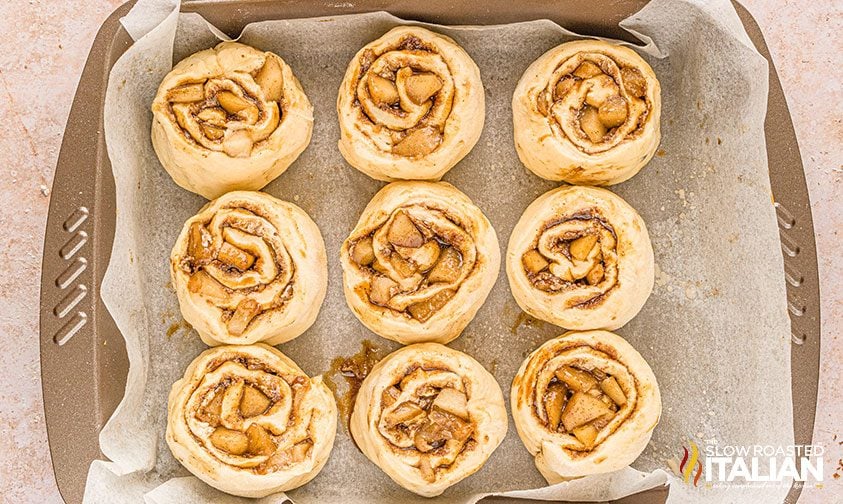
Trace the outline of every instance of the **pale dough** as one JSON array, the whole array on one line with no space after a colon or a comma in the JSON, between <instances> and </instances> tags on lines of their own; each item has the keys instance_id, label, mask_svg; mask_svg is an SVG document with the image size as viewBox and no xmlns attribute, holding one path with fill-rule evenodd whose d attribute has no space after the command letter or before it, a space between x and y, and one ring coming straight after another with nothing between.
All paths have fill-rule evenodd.
<instances>
[{"instance_id":1,"label":"pale dough","mask_svg":"<svg viewBox=\"0 0 843 504\"><path fill-rule=\"evenodd\" d=\"M478 67L467 53L452 39L420 27L403 26L395 28L361 49L350 62L338 94L337 107L341 131L339 149L349 164L375 179L389 181L400 179L438 180L473 148L480 136L485 120L485 97ZM413 78L416 82L433 81L434 95L427 97L430 91L413 94L411 87ZM378 82L387 89L380 94L372 94L370 80ZM415 134L420 138L401 146L401 142ZM413 141L419 148L409 147Z\"/></svg>"},{"instance_id":2,"label":"pale dough","mask_svg":"<svg viewBox=\"0 0 843 504\"><path fill-rule=\"evenodd\" d=\"M315 320L327 291L327 259L323 239L317 226L304 211L297 206L260 192L235 191L210 202L186 222L171 252L170 261L171 276L183 317L193 326L207 345L264 342L273 346L301 335Z\"/></svg>"},{"instance_id":3,"label":"pale dough","mask_svg":"<svg viewBox=\"0 0 843 504\"><path fill-rule=\"evenodd\" d=\"M386 357L375 366L363 382L356 399L350 423L351 433L357 445L369 459L377 465L399 485L419 495L433 497L480 469L505 436L507 429L507 418L502 392L494 377L470 356L439 344L425 343L404 347ZM420 451L411 435L390 428L389 417L408 405L432 401L429 411L437 409L443 391L460 397L463 402L457 409L462 410L463 419L455 421L461 425L470 424L471 434L468 443L455 442L430 452ZM430 463L432 470L427 480L419 466ZM424 425L413 424L417 433Z\"/></svg>"},{"instance_id":4,"label":"pale dough","mask_svg":"<svg viewBox=\"0 0 843 504\"><path fill-rule=\"evenodd\" d=\"M482 211L464 194L451 185L443 182L407 182L391 183L377 193L364 210L355 228L342 245L343 288L348 305L360 321L375 333L405 344L432 341L446 344L458 336L483 304L496 280L500 264L500 253L496 233ZM425 248L397 248L389 239L392 226L400 214L407 215L426 241ZM436 278L437 266L417 266L425 260L419 256L427 247L435 248L432 260L444 260L447 248L460 253L458 264L447 278ZM355 244L370 238L374 251L374 263L366 265L353 261ZM372 285L382 281L392 286L390 298L373 302ZM435 303L428 318L411 316L425 303ZM407 264L411 273L402 270Z\"/></svg>"},{"instance_id":5,"label":"pale dough","mask_svg":"<svg viewBox=\"0 0 843 504\"><path fill-rule=\"evenodd\" d=\"M169 396L166 441L176 459L198 478L221 491L238 496L256 498L299 487L316 476L328 460L335 437L337 425L337 407L333 396L320 377L310 378L290 359L276 349L262 344L242 346L222 346L205 351L192 362L181 379L174 383ZM247 452L236 455L218 447L212 440L214 431L227 428L237 436L259 428L271 439L272 452L252 453L252 440ZM264 413L244 417L240 408L245 386L257 390L270 400ZM215 414L207 413L218 394L222 394L220 410Z\"/></svg>"},{"instance_id":6,"label":"pale dough","mask_svg":"<svg viewBox=\"0 0 843 504\"><path fill-rule=\"evenodd\" d=\"M529 205L513 230L507 250L506 269L512 293L520 307L531 315L568 329L615 329L624 325L640 311L651 293L654 282L654 256L646 226L636 211L620 197L605 189L580 186L564 186L545 193ZM595 241L581 260L571 256L569 248L577 237ZM539 253L538 265L547 265L536 273L528 268L530 256Z\"/></svg>"},{"instance_id":7,"label":"pale dough","mask_svg":"<svg viewBox=\"0 0 843 504\"><path fill-rule=\"evenodd\" d=\"M161 163L179 186L211 199L233 190L258 190L283 173L309 144L313 123L312 106L290 67L277 55L234 42L222 42L215 47L195 53L178 63L162 82L153 103L152 143Z\"/></svg>"},{"instance_id":8,"label":"pale dough","mask_svg":"<svg viewBox=\"0 0 843 504\"><path fill-rule=\"evenodd\" d=\"M536 466L550 484L578 477L615 471L632 463L646 447L661 415L661 400L659 388L652 370L640 354L622 338L615 334L605 331L575 332L571 331L545 343L531 354L524 362L513 380L510 399L513 417L520 439L535 458ZM589 449L571 433L551 431L543 419L544 412L535 399L546 387L547 375L552 377L555 370L566 365L588 370L596 369L616 378L626 397L626 404L619 409L611 422L598 432L594 446Z\"/></svg>"},{"instance_id":9,"label":"pale dough","mask_svg":"<svg viewBox=\"0 0 843 504\"><path fill-rule=\"evenodd\" d=\"M515 144L519 157L526 167L542 178L582 185L613 185L631 178L652 158L659 144L661 106L660 85L652 69L637 53L626 47L600 40L581 40L562 44L548 51L529 66L518 83L512 99Z\"/></svg>"}]
</instances>

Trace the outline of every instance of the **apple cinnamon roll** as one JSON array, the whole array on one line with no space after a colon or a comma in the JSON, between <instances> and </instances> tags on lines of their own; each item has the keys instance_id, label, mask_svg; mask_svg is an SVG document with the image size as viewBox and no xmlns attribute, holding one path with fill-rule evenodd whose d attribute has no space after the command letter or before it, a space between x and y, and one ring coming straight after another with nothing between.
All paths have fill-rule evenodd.
<instances>
[{"instance_id":1,"label":"apple cinnamon roll","mask_svg":"<svg viewBox=\"0 0 843 504\"><path fill-rule=\"evenodd\" d=\"M233 42L222 42L215 47L194 54L179 62L161 83L153 103L152 143L162 165L179 186L210 199L234 190L259 190L284 172L306 147L310 141L313 122L312 107L299 82L288 65L278 55Z\"/></svg>"},{"instance_id":2,"label":"apple cinnamon roll","mask_svg":"<svg viewBox=\"0 0 843 504\"><path fill-rule=\"evenodd\" d=\"M485 115L484 91L478 67L467 53L450 38L419 27L405 26L395 28L359 50L349 65L339 91L337 106L341 131L339 149L350 165L378 180L413 179L438 180L473 148L482 131Z\"/></svg>"},{"instance_id":3,"label":"apple cinnamon roll","mask_svg":"<svg viewBox=\"0 0 843 504\"><path fill-rule=\"evenodd\" d=\"M205 351L192 362L181 379L174 384L169 395L166 440L175 458L192 473L208 484L226 493L246 497L260 497L301 486L315 477L326 463L333 445L337 424L337 410L334 398L320 376L309 378L293 361L276 349L262 344L243 346L222 346Z\"/></svg>"},{"instance_id":4,"label":"apple cinnamon roll","mask_svg":"<svg viewBox=\"0 0 843 504\"><path fill-rule=\"evenodd\" d=\"M652 158L660 140L660 84L650 66L634 50L615 44L598 40L582 40L562 44L546 52L528 68L517 85L512 101L515 142L519 157L527 168L542 178L584 185L612 185L631 178Z\"/></svg>"},{"instance_id":5,"label":"apple cinnamon roll","mask_svg":"<svg viewBox=\"0 0 843 504\"><path fill-rule=\"evenodd\" d=\"M363 382L356 399L349 427L354 440L365 455L399 485L419 495L433 497L480 469L505 436L507 429L507 418L502 393L494 377L470 356L439 344L427 343L412 345L399 349L376 364Z\"/></svg>"},{"instance_id":6,"label":"apple cinnamon roll","mask_svg":"<svg viewBox=\"0 0 843 504\"><path fill-rule=\"evenodd\" d=\"M542 345L524 361L513 381L510 400L514 421L521 440L534 457L536 466L550 484L587 475L616 471L632 463L647 446L661 413L660 391L652 370L640 354L621 337L606 331L569 332Z\"/></svg>"},{"instance_id":7,"label":"apple cinnamon roll","mask_svg":"<svg viewBox=\"0 0 843 504\"><path fill-rule=\"evenodd\" d=\"M396 182L388 185L375 195L362 214L356 226L341 248L344 290L347 302L358 319L371 330L381 336L405 344L429 341L445 343L456 338L473 318L488 295L497 277L500 257L496 233L482 211L464 194L449 184L441 182Z\"/></svg>"},{"instance_id":8,"label":"apple cinnamon roll","mask_svg":"<svg viewBox=\"0 0 843 504\"><path fill-rule=\"evenodd\" d=\"M654 280L654 256L646 226L636 211L620 197L605 189L580 186L565 186L547 192L529 205L512 232L507 252L506 268L511 290L519 306L530 315L568 329L615 329L624 325L640 311L652 291Z\"/></svg>"},{"instance_id":9,"label":"apple cinnamon roll","mask_svg":"<svg viewBox=\"0 0 843 504\"><path fill-rule=\"evenodd\" d=\"M327 260L323 240L317 226L304 211L295 205L259 192L237 191L227 194L209 203L185 223L170 255L171 276L183 317L208 345L264 343L275 345L297 337L314 323L326 293L327 285Z\"/></svg>"}]
</instances>

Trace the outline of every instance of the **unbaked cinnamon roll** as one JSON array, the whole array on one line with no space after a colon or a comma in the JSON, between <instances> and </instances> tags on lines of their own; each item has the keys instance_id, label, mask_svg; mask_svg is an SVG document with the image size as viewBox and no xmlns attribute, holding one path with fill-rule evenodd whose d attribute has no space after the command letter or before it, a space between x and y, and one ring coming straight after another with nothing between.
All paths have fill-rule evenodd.
<instances>
[{"instance_id":1,"label":"unbaked cinnamon roll","mask_svg":"<svg viewBox=\"0 0 843 504\"><path fill-rule=\"evenodd\" d=\"M344 291L347 302L358 319L371 330L379 335L405 344L429 341L445 343L456 338L473 318L488 295L497 277L500 261L499 247L495 231L480 209L464 194L449 184L441 182L396 182L385 186L369 203L341 250Z\"/></svg>"},{"instance_id":2,"label":"unbaked cinnamon roll","mask_svg":"<svg viewBox=\"0 0 843 504\"><path fill-rule=\"evenodd\" d=\"M405 26L395 28L364 47L357 53L349 65L339 91L337 106L341 131L339 149L350 165L378 180L412 179L438 180L473 148L482 131L485 115L484 91L478 67L467 53L450 38L419 27Z\"/></svg>"},{"instance_id":3,"label":"unbaked cinnamon roll","mask_svg":"<svg viewBox=\"0 0 843 504\"><path fill-rule=\"evenodd\" d=\"M175 458L191 472L209 485L230 494L246 497L260 497L301 486L316 476L327 461L333 445L337 423L337 411L335 399L320 377L310 378L290 359L274 348L261 344L243 346L222 346L205 351L190 364L183 378L174 384L169 395L166 440Z\"/></svg>"},{"instance_id":4,"label":"unbaked cinnamon roll","mask_svg":"<svg viewBox=\"0 0 843 504\"><path fill-rule=\"evenodd\" d=\"M564 186L546 193L530 204L513 230L507 251L506 268L512 293L521 308L532 316L569 329L615 329L624 325L638 313L651 293L654 282L654 256L648 233L643 221L636 211L620 197L605 189L580 186Z\"/></svg>"},{"instance_id":5,"label":"unbaked cinnamon roll","mask_svg":"<svg viewBox=\"0 0 843 504\"><path fill-rule=\"evenodd\" d=\"M363 382L356 399L350 423L351 434L363 453L397 483L408 490L426 497L433 497L480 469L505 436L507 429L507 418L501 390L493 376L476 361L467 355L439 344L427 343L404 347L386 357L375 366Z\"/></svg>"},{"instance_id":6,"label":"unbaked cinnamon roll","mask_svg":"<svg viewBox=\"0 0 843 504\"><path fill-rule=\"evenodd\" d=\"M621 469L634 461L647 445L661 415L661 399L658 385L651 369L638 352L621 337L606 331L569 332L542 345L525 360L513 381L510 399L513 417L521 440L535 458L536 466L550 484L587 475L605 473Z\"/></svg>"},{"instance_id":7,"label":"unbaked cinnamon roll","mask_svg":"<svg viewBox=\"0 0 843 504\"><path fill-rule=\"evenodd\" d=\"M515 142L519 157L526 167L542 178L586 185L612 185L631 178L653 157L660 139L660 84L651 68L634 50L615 44L598 40L582 40L562 44L545 53L528 68L517 85L512 101Z\"/></svg>"},{"instance_id":8,"label":"unbaked cinnamon roll","mask_svg":"<svg viewBox=\"0 0 843 504\"><path fill-rule=\"evenodd\" d=\"M211 199L233 190L259 190L284 172L310 142L313 120L312 107L299 82L288 65L277 55L234 42L222 42L214 48L196 53L178 63L162 82L152 105L153 114L152 143L163 166L179 186Z\"/></svg>"},{"instance_id":9,"label":"unbaked cinnamon roll","mask_svg":"<svg viewBox=\"0 0 843 504\"><path fill-rule=\"evenodd\" d=\"M261 341L273 345L293 339L305 331L315 321L327 290L327 260L323 240L317 226L303 210L292 204L259 192L238 191L229 193L209 203L185 223L170 256L172 282L177 294L182 315L197 331L206 344L247 344Z\"/></svg>"}]
</instances>

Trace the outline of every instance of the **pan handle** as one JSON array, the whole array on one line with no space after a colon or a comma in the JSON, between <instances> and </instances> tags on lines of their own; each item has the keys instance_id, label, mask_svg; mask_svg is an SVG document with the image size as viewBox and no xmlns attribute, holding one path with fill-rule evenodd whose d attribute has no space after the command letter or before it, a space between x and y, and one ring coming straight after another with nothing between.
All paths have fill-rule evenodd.
<instances>
[{"instance_id":1,"label":"pan handle","mask_svg":"<svg viewBox=\"0 0 843 504\"><path fill-rule=\"evenodd\" d=\"M108 260L113 239L115 212L113 197L114 183L105 147L102 120L102 106L108 75L108 53L128 47L127 36L121 37L119 20L131 6L126 3L114 12L103 25L94 42L81 77L66 126L55 173L43 249L40 304L40 342L42 387L48 439L53 467L59 491L66 502L81 502L90 461L102 457L98 440L99 431L113 411L123 394L128 366L123 340L100 298L99 289Z\"/></svg>"}]
</instances>

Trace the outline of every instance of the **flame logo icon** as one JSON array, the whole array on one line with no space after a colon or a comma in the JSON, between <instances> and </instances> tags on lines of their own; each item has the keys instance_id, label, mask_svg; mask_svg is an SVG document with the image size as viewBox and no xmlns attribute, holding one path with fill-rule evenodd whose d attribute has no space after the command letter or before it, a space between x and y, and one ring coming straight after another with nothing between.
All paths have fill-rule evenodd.
<instances>
[{"instance_id":1,"label":"flame logo icon","mask_svg":"<svg viewBox=\"0 0 843 504\"><path fill-rule=\"evenodd\" d=\"M692 476L693 474L693 486L696 487L702 475L702 464L698 447L692 440L690 443L691 450L683 446L684 453L680 463L679 470L685 483L690 485Z\"/></svg>"}]
</instances>

